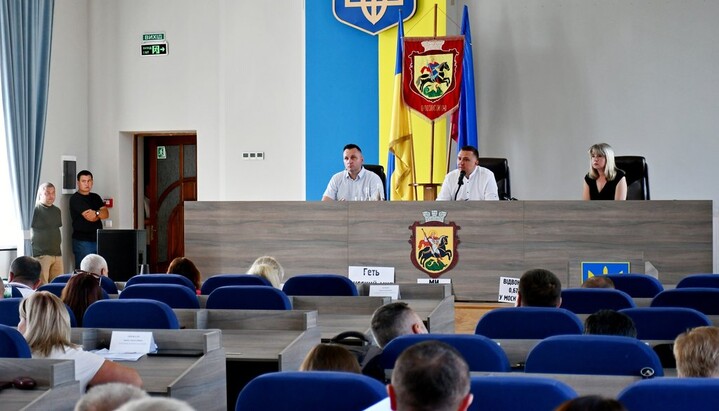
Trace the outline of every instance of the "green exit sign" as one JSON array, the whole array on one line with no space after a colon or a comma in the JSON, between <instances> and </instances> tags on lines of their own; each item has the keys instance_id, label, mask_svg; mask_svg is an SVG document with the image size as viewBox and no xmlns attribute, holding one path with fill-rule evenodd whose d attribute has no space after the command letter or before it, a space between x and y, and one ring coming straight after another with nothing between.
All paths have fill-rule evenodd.
<instances>
[{"instance_id":1,"label":"green exit sign","mask_svg":"<svg viewBox=\"0 0 719 411\"><path fill-rule=\"evenodd\" d=\"M160 56L168 54L168 46L166 42L160 43L150 43L141 45L141 56Z\"/></svg>"},{"instance_id":2,"label":"green exit sign","mask_svg":"<svg viewBox=\"0 0 719 411\"><path fill-rule=\"evenodd\" d=\"M142 41L145 42L151 42L164 41L165 39L165 33L144 33L142 37Z\"/></svg>"}]
</instances>

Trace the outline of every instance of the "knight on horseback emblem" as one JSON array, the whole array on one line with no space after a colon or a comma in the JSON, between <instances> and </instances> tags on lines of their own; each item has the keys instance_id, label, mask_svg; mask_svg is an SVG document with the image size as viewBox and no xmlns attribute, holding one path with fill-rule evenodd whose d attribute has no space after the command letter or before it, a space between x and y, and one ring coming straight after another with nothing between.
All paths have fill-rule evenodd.
<instances>
[{"instance_id":1,"label":"knight on horseback emblem","mask_svg":"<svg viewBox=\"0 0 719 411\"><path fill-rule=\"evenodd\" d=\"M410 243L412 247L410 257L415 267L426 273L432 278L436 278L453 268L458 261L457 246L459 242L457 232L460 228L454 222L444 223L447 212L434 210L422 212L426 222L422 223L418 221L412 224L409 228L412 232Z\"/></svg>"}]
</instances>

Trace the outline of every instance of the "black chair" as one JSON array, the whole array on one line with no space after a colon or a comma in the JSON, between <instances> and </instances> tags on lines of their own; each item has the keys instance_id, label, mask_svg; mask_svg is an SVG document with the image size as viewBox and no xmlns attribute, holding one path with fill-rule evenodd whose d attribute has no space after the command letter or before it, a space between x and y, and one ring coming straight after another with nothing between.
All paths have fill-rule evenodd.
<instances>
[{"instance_id":1,"label":"black chair","mask_svg":"<svg viewBox=\"0 0 719 411\"><path fill-rule=\"evenodd\" d=\"M510 174L507 158L501 158L479 157L479 166L486 168L493 172L498 188L498 195L500 200L511 200Z\"/></svg>"},{"instance_id":2,"label":"black chair","mask_svg":"<svg viewBox=\"0 0 719 411\"><path fill-rule=\"evenodd\" d=\"M382 182L383 186L383 197L386 192L386 176L383 165L365 164L363 164L363 167L368 170L373 172L379 176Z\"/></svg>"},{"instance_id":3,"label":"black chair","mask_svg":"<svg viewBox=\"0 0 719 411\"><path fill-rule=\"evenodd\" d=\"M615 156L616 167L624 171L626 175L627 187L627 200L650 200L650 195L648 173L648 168L644 157L640 156Z\"/></svg>"}]
</instances>

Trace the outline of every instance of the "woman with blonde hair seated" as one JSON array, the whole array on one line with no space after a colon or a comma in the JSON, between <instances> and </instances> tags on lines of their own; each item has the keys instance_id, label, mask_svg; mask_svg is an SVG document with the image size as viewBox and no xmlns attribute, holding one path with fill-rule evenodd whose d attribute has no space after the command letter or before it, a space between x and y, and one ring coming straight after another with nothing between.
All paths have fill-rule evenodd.
<instances>
[{"instance_id":1,"label":"woman with blonde hair seated","mask_svg":"<svg viewBox=\"0 0 719 411\"><path fill-rule=\"evenodd\" d=\"M256 259L255 261L247 272L249 274L260 275L269 281L273 287L280 289L284 276L284 269L274 257L268 256L263 256Z\"/></svg>"},{"instance_id":2,"label":"woman with blonde hair seated","mask_svg":"<svg viewBox=\"0 0 719 411\"><path fill-rule=\"evenodd\" d=\"M69 314L65 305L58 297L48 292L43 291L34 293L22 301L19 309L20 321L18 325L18 329L26 339L31 350L33 358L64 359L74 360L75 366L75 377L80 383L81 394L85 392L87 386L97 385L109 382L123 382L141 387L142 381L137 371L131 368L115 363L93 353L87 352L71 342L71 334Z\"/></svg>"},{"instance_id":3,"label":"woman with blonde hair seated","mask_svg":"<svg viewBox=\"0 0 719 411\"><path fill-rule=\"evenodd\" d=\"M305 357L300 367L300 371L340 371L357 373L361 373L360 366L356 358L348 349L341 345L333 344L320 343L313 348Z\"/></svg>"}]
</instances>

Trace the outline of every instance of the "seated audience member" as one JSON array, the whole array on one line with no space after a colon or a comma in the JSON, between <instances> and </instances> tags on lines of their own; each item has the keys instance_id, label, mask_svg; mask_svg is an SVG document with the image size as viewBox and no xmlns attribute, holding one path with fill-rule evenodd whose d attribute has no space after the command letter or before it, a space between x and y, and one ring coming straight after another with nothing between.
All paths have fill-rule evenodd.
<instances>
[{"instance_id":1,"label":"seated audience member","mask_svg":"<svg viewBox=\"0 0 719 411\"><path fill-rule=\"evenodd\" d=\"M469 367L461 355L453 347L438 341L425 341L408 347L398 358L392 373L391 382L388 386L388 391L392 410L402 411L407 410L466 410L470 405L473 399L470 389L470 378Z\"/></svg>"},{"instance_id":2,"label":"seated audience member","mask_svg":"<svg viewBox=\"0 0 719 411\"><path fill-rule=\"evenodd\" d=\"M61 294L61 299L66 305L70 307L76 318L77 327L82 327L82 322L85 312L90 305L96 301L103 299L102 289L100 285L100 276L97 274L80 271L71 276Z\"/></svg>"},{"instance_id":3,"label":"seated audience member","mask_svg":"<svg viewBox=\"0 0 719 411\"><path fill-rule=\"evenodd\" d=\"M637 331L632 318L625 314L611 309L604 309L592 314L586 318L584 325L584 333L598 335L613 335L637 338Z\"/></svg>"},{"instance_id":4,"label":"seated audience member","mask_svg":"<svg viewBox=\"0 0 719 411\"><path fill-rule=\"evenodd\" d=\"M201 287L201 274L194 263L189 259L185 257L177 257L169 264L167 272L169 274L176 274L181 275L189 279L193 284L195 286L196 292L199 296Z\"/></svg>"},{"instance_id":5,"label":"seated audience member","mask_svg":"<svg viewBox=\"0 0 719 411\"><path fill-rule=\"evenodd\" d=\"M11 264L10 271L8 275L8 284L14 288L18 289L24 298L30 296L41 285L41 264L37 259L27 256L22 256L15 258Z\"/></svg>"},{"instance_id":6,"label":"seated audience member","mask_svg":"<svg viewBox=\"0 0 719 411\"><path fill-rule=\"evenodd\" d=\"M590 277L582 283L581 288L615 288L613 281L608 277L604 275L598 275Z\"/></svg>"},{"instance_id":7,"label":"seated audience member","mask_svg":"<svg viewBox=\"0 0 719 411\"><path fill-rule=\"evenodd\" d=\"M109 276L109 272L107 263L105 259L101 256L97 254L87 254L83 259L80 264L80 270L85 272L97 274L103 276Z\"/></svg>"},{"instance_id":8,"label":"seated audience member","mask_svg":"<svg viewBox=\"0 0 719 411\"><path fill-rule=\"evenodd\" d=\"M138 373L134 369L115 363L93 353L87 352L71 342L70 320L68 312L63 302L56 296L48 292L43 291L34 293L20 304L19 312L20 318L18 329L28 342L33 358L66 359L74 360L75 366L75 377L80 383L80 389L83 394L87 387L110 382L123 382L142 387L142 381Z\"/></svg>"},{"instance_id":9,"label":"seated audience member","mask_svg":"<svg viewBox=\"0 0 719 411\"><path fill-rule=\"evenodd\" d=\"M604 398L594 395L587 395L585 396L581 396L567 401L560 405L555 411L627 411L625 407L617 400L608 398Z\"/></svg>"},{"instance_id":10,"label":"seated audience member","mask_svg":"<svg viewBox=\"0 0 719 411\"><path fill-rule=\"evenodd\" d=\"M149 398L148 394L138 387L124 383L108 383L95 386L88 390L88 392L82 396L75 406L74 411L113 411L124 404L135 399Z\"/></svg>"},{"instance_id":11,"label":"seated audience member","mask_svg":"<svg viewBox=\"0 0 719 411\"><path fill-rule=\"evenodd\" d=\"M626 200L627 192L627 181L624 171L616 167L614 151L610 145L605 143L593 144L588 151L590 162L589 172L585 175L584 180L582 196L583 200Z\"/></svg>"},{"instance_id":12,"label":"seated audience member","mask_svg":"<svg viewBox=\"0 0 719 411\"><path fill-rule=\"evenodd\" d=\"M543 269L533 269L526 272L521 276L518 288L517 302L516 305L520 307L526 306L543 307L559 307L561 304L561 283L557 276L549 270Z\"/></svg>"},{"instance_id":13,"label":"seated audience member","mask_svg":"<svg viewBox=\"0 0 719 411\"><path fill-rule=\"evenodd\" d=\"M129 401L120 407L115 410L117 411L196 411L193 407L186 402L177 399L165 397L149 397L151 398L146 398Z\"/></svg>"},{"instance_id":14,"label":"seated audience member","mask_svg":"<svg viewBox=\"0 0 719 411\"><path fill-rule=\"evenodd\" d=\"M249 274L259 275L265 278L276 288L280 289L284 281L284 270L280 263L273 257L269 256L262 256L257 258L247 272Z\"/></svg>"},{"instance_id":15,"label":"seated audience member","mask_svg":"<svg viewBox=\"0 0 719 411\"><path fill-rule=\"evenodd\" d=\"M348 349L341 345L335 344L328 344L322 343L315 346L305 357L300 367L300 371L342 371L356 373L361 373L359 364L356 358Z\"/></svg>"},{"instance_id":16,"label":"seated audience member","mask_svg":"<svg viewBox=\"0 0 719 411\"><path fill-rule=\"evenodd\" d=\"M679 377L719 377L719 327L713 326L701 326L690 330L678 336L675 340L673 349L676 362L677 373Z\"/></svg>"}]
</instances>

